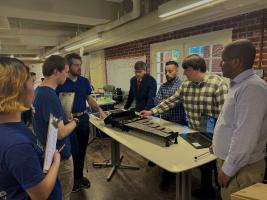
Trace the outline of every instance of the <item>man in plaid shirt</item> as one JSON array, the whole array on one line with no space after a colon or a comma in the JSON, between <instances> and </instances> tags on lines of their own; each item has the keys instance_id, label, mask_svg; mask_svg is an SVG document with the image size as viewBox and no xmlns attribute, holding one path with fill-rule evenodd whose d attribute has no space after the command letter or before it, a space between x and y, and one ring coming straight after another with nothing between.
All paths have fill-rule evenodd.
<instances>
[{"instance_id":1,"label":"man in plaid shirt","mask_svg":"<svg viewBox=\"0 0 267 200\"><path fill-rule=\"evenodd\" d=\"M148 111L142 111L140 114L145 117L155 114L160 114L165 112L174 107L178 103L182 102L184 106L188 119L189 127L195 129L200 129L201 125L200 123L202 114L206 114L213 117L218 118L220 112L228 91L228 86L224 79L216 75L206 75L206 66L205 62L203 58L196 54L192 54L185 58L182 65L185 74L188 80L184 82L176 92L176 93L161 103L157 106ZM211 162L201 167L201 189L195 192L195 196L203 197L206 195L213 195L211 191L214 191L212 185L212 169L216 162Z\"/></svg>"},{"instance_id":2,"label":"man in plaid shirt","mask_svg":"<svg viewBox=\"0 0 267 200\"><path fill-rule=\"evenodd\" d=\"M155 99L155 105L159 105L158 104L174 94L176 92L183 82L177 75L178 67L179 67L177 62L173 61L168 61L167 63L166 61L165 72L167 82L163 83L160 87ZM168 111L161 114L161 117L166 120L181 124L182 125L187 125L185 111L182 103L179 103Z\"/></svg>"}]
</instances>

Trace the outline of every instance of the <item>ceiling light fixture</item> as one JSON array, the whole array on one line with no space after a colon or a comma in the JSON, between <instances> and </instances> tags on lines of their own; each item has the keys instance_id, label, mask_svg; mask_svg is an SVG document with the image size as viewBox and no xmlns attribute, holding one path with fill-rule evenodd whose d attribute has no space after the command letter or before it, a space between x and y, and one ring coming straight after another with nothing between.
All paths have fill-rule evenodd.
<instances>
[{"instance_id":1,"label":"ceiling light fixture","mask_svg":"<svg viewBox=\"0 0 267 200\"><path fill-rule=\"evenodd\" d=\"M160 6L158 11L159 13L159 17L162 18L166 17L183 12L200 6L211 2L215 0L201 0L196 2L190 1L185 1L186 5L182 5L177 2L177 0L171 2L170 3L166 3L166 5L162 4L164 5ZM174 6L177 5L176 7ZM189 4L187 3L191 3Z\"/></svg>"},{"instance_id":2,"label":"ceiling light fixture","mask_svg":"<svg viewBox=\"0 0 267 200\"><path fill-rule=\"evenodd\" d=\"M101 41L101 39L100 35L96 35L95 37L91 37L87 39L83 40L80 41L70 45L66 47L65 48L66 51L70 51L74 50L79 49L82 47L86 47L87 46L95 43L99 41L100 39Z\"/></svg>"},{"instance_id":3,"label":"ceiling light fixture","mask_svg":"<svg viewBox=\"0 0 267 200\"><path fill-rule=\"evenodd\" d=\"M19 60L26 61L39 61L40 59L40 57L38 56L34 57L15 57L18 58Z\"/></svg>"}]
</instances>

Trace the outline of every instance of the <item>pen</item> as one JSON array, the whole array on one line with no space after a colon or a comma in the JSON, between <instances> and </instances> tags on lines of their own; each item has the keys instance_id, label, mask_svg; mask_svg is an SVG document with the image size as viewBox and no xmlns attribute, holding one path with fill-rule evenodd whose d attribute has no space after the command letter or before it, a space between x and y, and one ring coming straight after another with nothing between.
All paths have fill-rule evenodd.
<instances>
[{"instance_id":1,"label":"pen","mask_svg":"<svg viewBox=\"0 0 267 200\"><path fill-rule=\"evenodd\" d=\"M58 151L59 153L64 149L65 145L66 144L63 144Z\"/></svg>"},{"instance_id":2,"label":"pen","mask_svg":"<svg viewBox=\"0 0 267 200\"><path fill-rule=\"evenodd\" d=\"M194 157L196 161L199 157L201 157L211 152L206 152L204 153Z\"/></svg>"}]
</instances>

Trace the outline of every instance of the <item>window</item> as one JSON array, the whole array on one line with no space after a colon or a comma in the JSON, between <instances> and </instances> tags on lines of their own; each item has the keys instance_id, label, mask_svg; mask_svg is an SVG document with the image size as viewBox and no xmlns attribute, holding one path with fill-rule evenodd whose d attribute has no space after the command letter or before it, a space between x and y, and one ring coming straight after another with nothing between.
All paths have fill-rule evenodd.
<instances>
[{"instance_id":1,"label":"window","mask_svg":"<svg viewBox=\"0 0 267 200\"><path fill-rule=\"evenodd\" d=\"M156 53L156 77L158 88L159 88L162 83L166 82L165 73L165 66L166 62L171 61L169 60L175 61L180 65L179 61L180 57L180 49L175 49L168 51L164 51L160 52L160 51Z\"/></svg>"},{"instance_id":2,"label":"window","mask_svg":"<svg viewBox=\"0 0 267 200\"><path fill-rule=\"evenodd\" d=\"M221 70L220 64L222 51L224 46L223 44L210 44L212 45L202 46L189 47L188 52L189 55L194 54L198 54L202 57L203 57L206 63L207 67L207 71L212 73L221 74L222 71Z\"/></svg>"}]
</instances>

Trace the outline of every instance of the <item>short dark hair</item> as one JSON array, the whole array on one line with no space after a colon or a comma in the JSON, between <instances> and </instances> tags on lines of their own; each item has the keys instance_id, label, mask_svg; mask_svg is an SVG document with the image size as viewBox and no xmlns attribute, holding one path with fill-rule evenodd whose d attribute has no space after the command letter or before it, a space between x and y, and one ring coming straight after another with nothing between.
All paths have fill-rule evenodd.
<instances>
[{"instance_id":1,"label":"short dark hair","mask_svg":"<svg viewBox=\"0 0 267 200\"><path fill-rule=\"evenodd\" d=\"M188 69L186 68L192 67L194 71L195 70L199 70L204 73L205 73L207 69L205 61L202 57L197 54L193 54L188 56L183 60L183 61L182 65L183 69Z\"/></svg>"},{"instance_id":2,"label":"short dark hair","mask_svg":"<svg viewBox=\"0 0 267 200\"><path fill-rule=\"evenodd\" d=\"M178 63L175 61L169 61L165 63L165 66L170 65L175 65L177 69L179 67Z\"/></svg>"},{"instance_id":3,"label":"short dark hair","mask_svg":"<svg viewBox=\"0 0 267 200\"><path fill-rule=\"evenodd\" d=\"M139 69L146 70L146 63L145 63L142 61L137 61L134 66L135 71L136 70Z\"/></svg>"},{"instance_id":4,"label":"short dark hair","mask_svg":"<svg viewBox=\"0 0 267 200\"><path fill-rule=\"evenodd\" d=\"M30 72L30 76L35 76L37 74L34 72Z\"/></svg>"},{"instance_id":5,"label":"short dark hair","mask_svg":"<svg viewBox=\"0 0 267 200\"><path fill-rule=\"evenodd\" d=\"M256 54L256 49L253 44L249 40L245 39L241 39L233 42L225 46L222 55L223 58L231 59L238 58L242 63L244 68L252 68L252 66L253 66Z\"/></svg>"},{"instance_id":6,"label":"short dark hair","mask_svg":"<svg viewBox=\"0 0 267 200\"><path fill-rule=\"evenodd\" d=\"M61 72L65 69L65 65L67 65L68 64L65 58L58 55L53 55L49 57L45 60L45 61L42 67L42 70L43 74L45 77L50 76L52 75L55 69L56 69Z\"/></svg>"},{"instance_id":7,"label":"short dark hair","mask_svg":"<svg viewBox=\"0 0 267 200\"><path fill-rule=\"evenodd\" d=\"M71 54L67 54L65 57L67 61L69 66L73 65L72 64L72 59L77 59L81 61L82 61L82 59L80 55L76 53L69 53Z\"/></svg>"}]
</instances>

